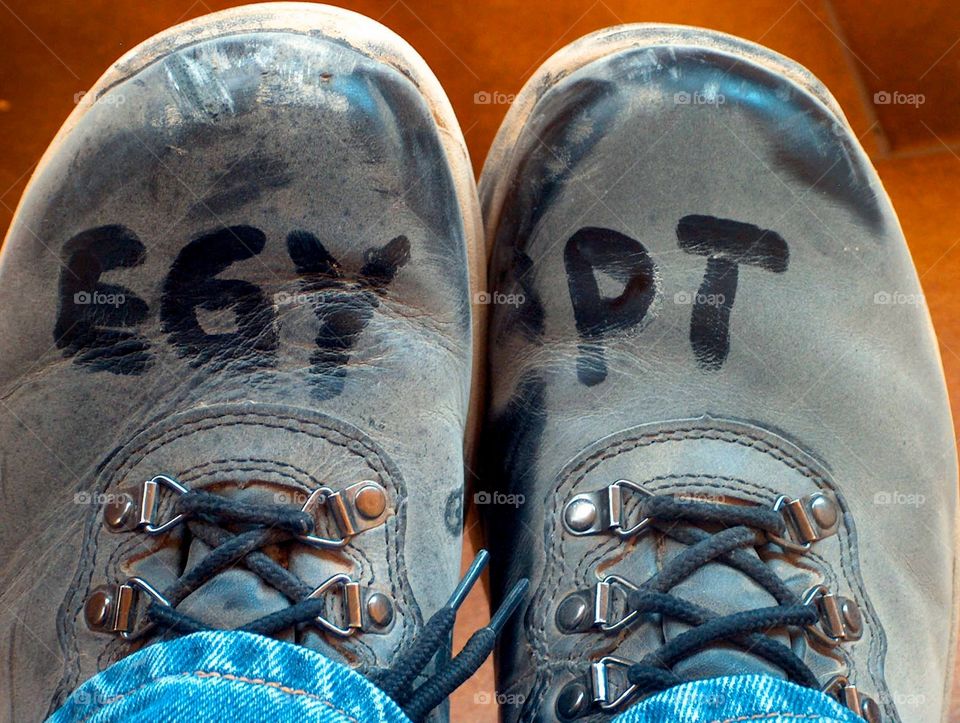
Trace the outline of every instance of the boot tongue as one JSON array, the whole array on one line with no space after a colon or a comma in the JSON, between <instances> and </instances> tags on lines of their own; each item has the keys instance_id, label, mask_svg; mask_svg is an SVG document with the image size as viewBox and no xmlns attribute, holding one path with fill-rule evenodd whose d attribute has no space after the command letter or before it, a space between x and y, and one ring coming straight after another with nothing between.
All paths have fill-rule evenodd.
<instances>
[{"instance_id":1,"label":"boot tongue","mask_svg":"<svg viewBox=\"0 0 960 723\"><path fill-rule=\"evenodd\" d=\"M776 599L766 590L741 571L719 560L706 563L665 593L709 611L719 617L778 605ZM627 547L613 561L598 568L598 577L623 580L628 585L638 586L656 577L680 555L688 550L688 545L677 541L653 527L649 527L627 543ZM739 674L761 674L783 676L779 668L735 645L721 641L714 643L673 665L672 669L681 679L701 679ZM687 625L667 616L657 617L650 616L644 623L632 626L629 634L621 638L614 654L618 657L637 661L690 629ZM610 617L614 622L629 612L627 600L629 588L615 582L608 588ZM791 639L785 630L774 630L763 633L784 645L791 646ZM740 553L764 564L755 548L739 548ZM687 498L690 481L682 483L676 492L681 499ZM695 501L723 504L718 497L708 498L704 495L696 497ZM796 571L778 566L777 573L785 572L796 575ZM660 489L656 494L670 494L668 489Z\"/></svg>"},{"instance_id":2,"label":"boot tongue","mask_svg":"<svg viewBox=\"0 0 960 723\"><path fill-rule=\"evenodd\" d=\"M670 591L672 595L723 616L778 605L772 595L740 571L721 562L712 562L705 565ZM782 675L778 668L736 646L725 643L714 643L707 648L675 665L674 672L684 679L701 679L731 675L753 674ZM691 628L681 623L668 619L661 624L664 640L669 641ZM664 557L667 561L682 551L684 546L667 539L664 546ZM764 633L789 647L792 642L784 629ZM743 553L759 561L760 557L753 548L742 549Z\"/></svg>"},{"instance_id":3,"label":"boot tongue","mask_svg":"<svg viewBox=\"0 0 960 723\"><path fill-rule=\"evenodd\" d=\"M118 489L165 473L189 488L256 505L288 505L297 510L324 488L331 493L370 488L382 493L382 514L372 514L369 494L365 499L368 525L358 522L348 544L339 548L315 546L294 538L259 550L302 581L304 591L313 591L338 574L355 583L364 605L375 592L381 618L370 635L344 637L308 623L277 637L311 647L334 659L376 665L417 622L412 608L394 601L395 596L409 599L409 582L388 556L397 534L397 500L402 499L399 472L372 439L345 423L309 411L258 404L209 406L176 416L150 430L150 442L117 466L124 468L114 476ZM299 602L288 598L240 561L203 582L178 603L176 609L215 629L234 629ZM133 555L123 552L117 577L140 575L161 592L168 589L212 552L211 546L191 533L184 523L168 533L146 538L112 538L127 545L139 544ZM323 616L339 627L347 628L346 594L336 585L322 593L326 606ZM317 537L339 539L345 534L330 503L323 502L315 512ZM177 494L166 489L161 495L156 512L160 521L172 519ZM228 524L220 527L237 535L245 527ZM339 502L363 505L359 500L340 495Z\"/></svg>"},{"instance_id":4,"label":"boot tongue","mask_svg":"<svg viewBox=\"0 0 960 723\"><path fill-rule=\"evenodd\" d=\"M214 628L233 629L293 605L297 600L290 600L242 563L238 563L218 573L183 599L178 606L179 610L200 620ZM304 492L293 487L255 481L241 488L226 484L213 485L205 489L228 498L256 505L291 504L296 506L305 497ZM292 630L277 634L277 638L306 645L336 660L342 660L342 653L317 632L304 627L299 635ZM292 570L292 560L303 558L302 542L288 541L264 548L259 551L281 566ZM213 549L195 536L190 540L184 570L189 570L201 563ZM305 567L311 568L318 578L326 579L343 568L319 556ZM307 587L316 587L311 582Z\"/></svg>"},{"instance_id":5,"label":"boot tongue","mask_svg":"<svg viewBox=\"0 0 960 723\"><path fill-rule=\"evenodd\" d=\"M702 503L772 507L782 494L797 500L825 488L826 473L817 463L792 444L769 431L737 422L704 418L628 430L604 440L583 454L602 461L561 485L561 500L574 501L577 495L594 494L618 480L628 480L655 495L667 495ZM568 568L592 570L586 581L616 575L638 586L654 577L689 547L650 526L627 540L616 541L608 536L570 537L566 543L582 562L567 560ZM779 605L773 595L740 570L718 559L705 564L666 592L721 617ZM783 678L783 670L739 645L718 640L670 667L683 680L747 674L763 674ZM667 616L649 616L616 637L608 635L597 640L611 656L637 662L692 628ZM768 566L800 600L806 591L822 580L820 563L772 546L739 548L740 552ZM810 649L801 633L785 629L766 630L762 634L791 649L819 675L832 672L837 666L836 660ZM639 521L638 507L642 494L623 501L627 528ZM724 528L697 527L713 534Z\"/></svg>"}]
</instances>

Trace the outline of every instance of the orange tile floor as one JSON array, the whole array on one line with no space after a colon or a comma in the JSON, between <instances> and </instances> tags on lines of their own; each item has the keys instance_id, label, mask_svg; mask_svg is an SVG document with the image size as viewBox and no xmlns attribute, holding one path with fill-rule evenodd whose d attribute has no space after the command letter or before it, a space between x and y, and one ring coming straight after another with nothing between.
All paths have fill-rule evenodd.
<instances>
[{"instance_id":1,"label":"orange tile floor","mask_svg":"<svg viewBox=\"0 0 960 723\"><path fill-rule=\"evenodd\" d=\"M342 4L379 20L405 37L431 64L454 103L478 171L507 105L475 102L478 92L505 99L516 93L535 67L561 46L594 29L625 22L672 22L716 28L769 46L809 67L833 91L871 155L897 209L917 265L940 341L952 402L960 403L960 302L952 287L960 271L960 85L956 83L960 50L960 18L952 3L934 0L906 4L844 0L584 0L446 0L348 0ZM136 43L173 24L238 3L215 0L153 0L149 3L88 0L84 2L0 0L0 191L0 229L5 229L31 170L80 93L91 85L109 64ZM454 719L479 722L497 720L491 663L453 697ZM487 619L486 598L478 588L458 621L457 646ZM901 105L874 102L876 92L923 94L923 104ZM469 514L466 560L481 543L474 513ZM960 720L960 705L952 719Z\"/></svg>"}]
</instances>

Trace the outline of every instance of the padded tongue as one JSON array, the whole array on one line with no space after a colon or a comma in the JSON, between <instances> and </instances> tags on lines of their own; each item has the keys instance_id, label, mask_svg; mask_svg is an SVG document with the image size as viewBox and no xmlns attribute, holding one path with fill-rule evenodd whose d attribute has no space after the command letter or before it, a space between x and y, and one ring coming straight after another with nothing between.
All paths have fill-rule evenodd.
<instances>
[{"instance_id":1,"label":"padded tongue","mask_svg":"<svg viewBox=\"0 0 960 723\"><path fill-rule=\"evenodd\" d=\"M725 616L778 605L770 593L744 573L721 560L706 563L666 593L720 616ZM634 585L642 584L658 575L690 547L651 527L640 533L613 563L602 567L602 575L615 575ZM680 679L702 679L729 675L764 674L782 677L781 669L736 644L721 641L708 646L671 667ZM672 618L649 615L631 625L629 634L622 636L613 654L624 659L637 661L692 628ZM770 564L792 589L804 589L812 584L813 578L808 571L797 570L784 559L766 559L763 564ZM617 620L629 612L626 588L615 584L609 588L611 619ZM786 629L767 631L763 633L790 648L794 643ZM740 548L741 552L759 562L762 558L755 548ZM718 498L706 499L698 496L698 501L724 504ZM707 531L716 533L724 528L719 527ZM667 487L657 492L668 493Z\"/></svg>"},{"instance_id":2,"label":"padded tongue","mask_svg":"<svg viewBox=\"0 0 960 723\"><path fill-rule=\"evenodd\" d=\"M178 610L195 617L214 628L232 629L288 607L298 601L289 599L241 562L218 573L187 596L178 606ZM317 588L322 581L339 572L351 573L353 567L337 560L335 555L326 555L293 540L260 549L261 553L300 577L309 588ZM232 488L228 485L214 485L210 490L220 495L252 504L269 505L280 503L297 505L305 496L295 488L279 489L276 485L254 482L242 488ZM341 652L321 635L319 629L307 625L298 634L291 630L276 636L282 639L307 645L334 659L342 659ZM189 570L201 563L214 549L194 535L190 540L184 570ZM336 618L343 614L335 600L330 599L326 616Z\"/></svg>"},{"instance_id":3,"label":"padded tongue","mask_svg":"<svg viewBox=\"0 0 960 723\"><path fill-rule=\"evenodd\" d=\"M722 616L777 605L776 601L769 593L743 573L721 562L711 562L697 570L693 575L670 591L675 596ZM755 674L781 675L778 668L739 647L728 644L715 644L674 666L673 671L683 679L695 678L700 679L730 675ZM662 624L664 640L669 641L691 628L677 621L665 620ZM785 645L790 646L790 638L784 629L765 633ZM665 556L668 560L681 551L682 546L668 540L665 545ZM760 560L756 550L749 548L743 551L754 558Z\"/></svg>"},{"instance_id":4,"label":"padded tongue","mask_svg":"<svg viewBox=\"0 0 960 723\"><path fill-rule=\"evenodd\" d=\"M281 637L317 650L333 658L372 665L421 625L403 569L389 558L405 518L403 481L393 464L372 440L351 426L317 413L260 404L217 405L178 415L157 425L126 459L117 461L114 488L138 484L163 472L192 490L203 490L225 498L258 505L287 505L300 510L308 500L316 525L312 535L328 540L348 540L340 547L313 544L291 539L259 550L302 581L303 588L312 592L337 575L353 586L350 598L344 586L333 584L320 595L326 604L323 617L338 627L349 629L348 599L381 616L374 625L370 614L362 612L363 634L339 635L319 625L305 624ZM296 603L242 563L237 562L198 585L176 607L212 628L234 629ZM105 532L128 549L118 556L123 572L109 574L111 579L138 574L161 592L211 554L212 546L181 524L168 534L145 538L135 532L124 538ZM160 521L173 517L176 492L163 490L156 510ZM245 527L228 523L214 528L237 534ZM377 595L375 607L367 607L373 595Z\"/></svg>"},{"instance_id":5,"label":"padded tongue","mask_svg":"<svg viewBox=\"0 0 960 723\"><path fill-rule=\"evenodd\" d=\"M573 460L557 490L560 524L557 554L564 560L564 570L577 570L587 591L614 575L637 587L654 578L691 547L651 525L622 541L605 528L605 513L588 516L589 500L611 500L608 488L621 479L635 484L621 484L622 530L641 522L640 503L644 490L655 495L737 508L746 506L772 509L782 495L795 500L825 492L834 495L827 473L814 459L772 432L743 422L705 418L642 426L605 438ZM774 596L745 573L719 558L706 563L665 592L721 617L779 605ZM825 560L840 558L840 541L835 535L819 542L810 556L772 543L739 548L741 553L767 566L799 600L820 582L836 583L838 571ZM585 652L571 647L568 654L594 661L603 654L638 662L692 628L673 618L649 614L635 620L617 634L594 634ZM748 674L785 675L779 667L734 642L717 641L670 666L681 680ZM843 670L838 653L811 646L805 633L786 627L761 633L794 651L813 671L823 681ZM614 621L626 612L626 592L620 590L610 607ZM546 614L560 620L573 604L562 610L547 599ZM558 637L557 649L566 651L578 638L573 635ZM691 525L712 535L734 525ZM585 533L571 535L570 520L583 522Z\"/></svg>"}]
</instances>

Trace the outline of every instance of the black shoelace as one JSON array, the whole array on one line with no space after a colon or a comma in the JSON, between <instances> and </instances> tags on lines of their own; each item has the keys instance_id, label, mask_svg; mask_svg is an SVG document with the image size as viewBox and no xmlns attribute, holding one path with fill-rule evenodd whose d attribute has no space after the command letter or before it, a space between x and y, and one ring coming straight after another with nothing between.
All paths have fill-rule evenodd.
<instances>
[{"instance_id":1,"label":"black shoelace","mask_svg":"<svg viewBox=\"0 0 960 723\"><path fill-rule=\"evenodd\" d=\"M485 567L489 556L485 550L481 550L445 606L432 616L417 640L389 669L383 669L371 677L378 686L398 703L408 717L415 721L421 720L473 674L490 654L503 627L523 600L529 584L526 578L520 580L514 585L492 617L490 623L473 634L458 655L441 666L442 670L415 689L412 684L417 675L421 673L450 638L455 620L456 612Z\"/></svg>"},{"instance_id":2,"label":"black shoelace","mask_svg":"<svg viewBox=\"0 0 960 723\"><path fill-rule=\"evenodd\" d=\"M667 562L660 571L627 596L628 609L641 614L656 614L679 621L692 627L628 668L627 677L638 695L650 694L686 682L671 670L677 663L717 643L729 643L763 659L782 670L792 682L818 690L819 682L808 666L788 647L770 637L769 631L791 627L816 625L819 618L817 611L803 602L762 560L746 552L746 548L760 548L769 543L768 534L783 537L786 526L781 515L772 509L684 500L669 496L651 496L641 500L639 512L656 529L668 537L687 546L682 552ZM778 605L721 616L669 592L703 566L714 561L726 564L746 575L775 599ZM714 533L701 529L703 525L725 528Z\"/></svg>"},{"instance_id":3,"label":"black shoelace","mask_svg":"<svg viewBox=\"0 0 960 723\"><path fill-rule=\"evenodd\" d=\"M261 550L266 547L295 540L314 531L315 521L307 512L289 505L248 503L201 491L191 491L177 498L176 512L185 516L191 534L212 550L162 593L167 605L153 600L144 612L148 622L176 635L205 631L213 627L177 609L178 605L194 591L221 572L240 564L285 596L292 603L284 609L268 614L234 629L269 636L315 620L325 612L327 602L321 598L310 598L313 588ZM487 551L481 551L445 606L432 616L409 649L401 653L391 667L372 670L370 679L396 701L412 721L422 720L480 667L493 648L499 633L524 596L527 586L527 580L520 581L506 598L487 626L476 631L456 656L435 666L435 672L414 689L413 684L442 648L449 645L457 610L480 575L488 560ZM228 527L250 527L241 532L232 532Z\"/></svg>"}]
</instances>

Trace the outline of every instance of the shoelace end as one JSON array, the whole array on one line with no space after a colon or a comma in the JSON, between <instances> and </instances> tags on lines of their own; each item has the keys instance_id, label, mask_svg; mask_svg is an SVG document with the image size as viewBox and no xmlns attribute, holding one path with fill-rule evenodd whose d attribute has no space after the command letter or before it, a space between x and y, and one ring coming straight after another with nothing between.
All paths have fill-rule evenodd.
<instances>
[{"instance_id":1,"label":"shoelace end","mask_svg":"<svg viewBox=\"0 0 960 723\"><path fill-rule=\"evenodd\" d=\"M529 580L526 578L522 578L513 586L497 610L492 617L487 627L491 629L499 636L499 635L506 623L516 610L525 597L529 586Z\"/></svg>"},{"instance_id":2,"label":"shoelace end","mask_svg":"<svg viewBox=\"0 0 960 723\"><path fill-rule=\"evenodd\" d=\"M474 560L454 590L446 605L457 611L479 578L486 566L489 560L489 553L485 548L478 551Z\"/></svg>"}]
</instances>

